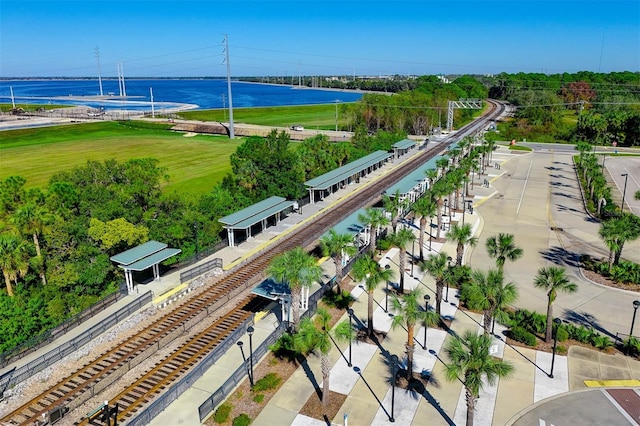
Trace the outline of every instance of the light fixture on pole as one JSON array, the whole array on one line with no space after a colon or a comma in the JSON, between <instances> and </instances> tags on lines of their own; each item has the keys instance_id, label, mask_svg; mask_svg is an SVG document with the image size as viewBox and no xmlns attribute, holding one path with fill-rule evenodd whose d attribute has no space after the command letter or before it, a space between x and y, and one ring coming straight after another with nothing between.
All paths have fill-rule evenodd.
<instances>
[{"instance_id":1,"label":"light fixture on pole","mask_svg":"<svg viewBox=\"0 0 640 426\"><path fill-rule=\"evenodd\" d=\"M243 360L243 363L246 369L247 362L243 347L244 343L242 341L238 341L236 345L240 348ZM247 372L251 383L251 376L249 371L247 369Z\"/></svg>"},{"instance_id":2,"label":"light fixture on pole","mask_svg":"<svg viewBox=\"0 0 640 426\"><path fill-rule=\"evenodd\" d=\"M630 337L633 336L635 320L637 311L640 306L640 300L634 300L633 303L634 311L632 319L630 331L629 335Z\"/></svg>"},{"instance_id":3,"label":"light fixture on pole","mask_svg":"<svg viewBox=\"0 0 640 426\"><path fill-rule=\"evenodd\" d=\"M625 177L625 181L624 185L622 202L621 207L621 212L623 212L624 208L625 199L627 184L628 177L628 173L621 174L622 177Z\"/></svg>"},{"instance_id":4,"label":"light fixture on pole","mask_svg":"<svg viewBox=\"0 0 640 426\"><path fill-rule=\"evenodd\" d=\"M395 398L396 376L397 373L396 370L398 360L398 356L394 354L394 355L391 356L392 368L392 394L391 411L391 415L389 419L390 422L395 422L394 413Z\"/></svg>"},{"instance_id":5,"label":"light fixture on pole","mask_svg":"<svg viewBox=\"0 0 640 426\"><path fill-rule=\"evenodd\" d=\"M250 357L250 376L249 376L251 387L255 386L254 385L254 380L253 361L253 357L252 340L252 336L254 332L254 328L250 325L247 329L247 333L249 337Z\"/></svg>"},{"instance_id":6,"label":"light fixture on pole","mask_svg":"<svg viewBox=\"0 0 640 426\"><path fill-rule=\"evenodd\" d=\"M411 268L411 277L415 276L414 275L414 271L415 255L415 236L412 240L412 249Z\"/></svg>"},{"instance_id":7,"label":"light fixture on pole","mask_svg":"<svg viewBox=\"0 0 640 426\"><path fill-rule=\"evenodd\" d=\"M425 305L425 312L429 313L429 306L430 296L428 295L424 295ZM424 326L425 328L424 334L424 338L423 349L427 349L426 343L427 341L427 328L426 321Z\"/></svg>"},{"instance_id":8,"label":"light fixture on pole","mask_svg":"<svg viewBox=\"0 0 640 426\"><path fill-rule=\"evenodd\" d=\"M557 318L553 320L555 327L554 340L552 356L551 369L550 373L548 377L553 379L554 377L553 373L554 369L555 357L556 353L557 341L557 336L559 325L561 322L561 318Z\"/></svg>"},{"instance_id":9,"label":"light fixture on pole","mask_svg":"<svg viewBox=\"0 0 640 426\"><path fill-rule=\"evenodd\" d=\"M430 221L429 238L429 251L432 251L432 241L433 223L433 217L430 217Z\"/></svg>"}]
</instances>

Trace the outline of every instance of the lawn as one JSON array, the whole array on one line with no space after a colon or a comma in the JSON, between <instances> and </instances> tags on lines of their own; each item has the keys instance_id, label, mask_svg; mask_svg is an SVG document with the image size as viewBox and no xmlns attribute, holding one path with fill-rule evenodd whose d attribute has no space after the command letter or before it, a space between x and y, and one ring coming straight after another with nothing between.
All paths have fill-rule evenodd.
<instances>
[{"instance_id":1,"label":"lawn","mask_svg":"<svg viewBox=\"0 0 640 426\"><path fill-rule=\"evenodd\" d=\"M201 135L190 137L166 131L163 126L133 123L102 122L78 125L4 131L0 140L0 180L16 174L27 178L27 187L46 186L51 176L57 172L69 170L90 160L100 161L113 158L119 161L135 158L151 157L158 159L161 167L166 167L169 181L165 187L167 191L176 191L194 193L203 193L208 191L230 171L229 157L244 139L230 140L226 137Z\"/></svg>"},{"instance_id":2,"label":"lawn","mask_svg":"<svg viewBox=\"0 0 640 426\"><path fill-rule=\"evenodd\" d=\"M233 108L234 122L240 122L248 124L282 127L289 127L294 124L299 124L307 128L329 130L335 129L336 104L322 104L320 105L313 105L247 108ZM221 109L214 110L200 110L180 112L178 116L185 119L208 121L228 121L228 111ZM337 104L339 125L345 125L347 120L343 120L345 104Z\"/></svg>"},{"instance_id":3,"label":"lawn","mask_svg":"<svg viewBox=\"0 0 640 426\"><path fill-rule=\"evenodd\" d=\"M28 104L24 103L16 102L16 108L21 108L25 111L35 111L39 108L43 108L45 110L64 108L70 107L70 105L64 105L42 104ZM0 112L9 112L13 108L13 104L0 103Z\"/></svg>"}]
</instances>

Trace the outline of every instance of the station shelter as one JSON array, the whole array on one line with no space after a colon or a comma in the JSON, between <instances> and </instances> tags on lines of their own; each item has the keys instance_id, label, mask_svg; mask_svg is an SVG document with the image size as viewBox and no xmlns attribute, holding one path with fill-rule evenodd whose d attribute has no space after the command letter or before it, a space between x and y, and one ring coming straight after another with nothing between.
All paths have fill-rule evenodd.
<instances>
[{"instance_id":1,"label":"station shelter","mask_svg":"<svg viewBox=\"0 0 640 426\"><path fill-rule=\"evenodd\" d=\"M129 293L134 290L133 272L139 272L152 267L154 280L160 279L159 264L171 257L181 253L181 249L169 248L167 244L152 240L115 255L109 259L118 264L118 266L124 270L126 286Z\"/></svg>"},{"instance_id":2,"label":"station shelter","mask_svg":"<svg viewBox=\"0 0 640 426\"><path fill-rule=\"evenodd\" d=\"M273 196L219 219L228 233L229 246L234 247L236 242L235 235L235 231L240 231L244 232L246 238L250 238L252 234L252 230L256 225L260 224L260 230L266 229L271 218L275 226L280 221L282 213L300 208L296 201L289 201L282 197L277 196Z\"/></svg>"},{"instance_id":3,"label":"station shelter","mask_svg":"<svg viewBox=\"0 0 640 426\"><path fill-rule=\"evenodd\" d=\"M416 142L412 140L408 139L404 139L397 142L392 145L394 155L394 159L397 159L409 152L410 150L416 146Z\"/></svg>"},{"instance_id":4,"label":"station shelter","mask_svg":"<svg viewBox=\"0 0 640 426\"><path fill-rule=\"evenodd\" d=\"M394 154L381 150L379 150L366 156L305 182L305 186L308 188L310 196L310 202L315 204L317 194L320 202L328 195L352 183L358 183L361 178L383 166Z\"/></svg>"}]
</instances>

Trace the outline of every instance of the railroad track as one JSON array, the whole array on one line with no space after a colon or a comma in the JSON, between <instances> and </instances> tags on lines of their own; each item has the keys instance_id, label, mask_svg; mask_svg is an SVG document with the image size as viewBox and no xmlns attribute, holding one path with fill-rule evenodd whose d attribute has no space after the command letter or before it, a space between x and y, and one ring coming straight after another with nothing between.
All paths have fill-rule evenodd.
<instances>
[{"instance_id":1,"label":"railroad track","mask_svg":"<svg viewBox=\"0 0 640 426\"><path fill-rule=\"evenodd\" d=\"M452 137L423 151L388 173L384 178L374 181L332 209L328 210L299 230L288 235L217 281L212 283L130 338L104 353L45 392L34 398L0 420L0 424L17 425L35 425L51 408L62 406L72 410L96 395L135 366L209 316L214 315L224 305L264 277L264 271L274 256L297 246L310 248L325 231L339 222L357 209L375 204L386 189L438 154L447 143L455 141ZM166 359L167 364L156 368L145 374L152 374L153 379L147 378L148 383L137 381L127 393L119 395L117 401L122 409L119 419L131 416L154 395L159 393L217 345L197 348L203 343L199 334L190 339ZM222 324L229 333L245 321L246 306L251 300L244 299L242 304L212 324L217 336L226 337L216 326ZM475 132L482 127L487 120L496 117L504 111L504 104L491 101L492 109L482 118L460 129L454 137L459 138ZM176 368L174 363L185 361L185 367ZM174 368L176 374L163 374L167 369Z\"/></svg>"}]
</instances>

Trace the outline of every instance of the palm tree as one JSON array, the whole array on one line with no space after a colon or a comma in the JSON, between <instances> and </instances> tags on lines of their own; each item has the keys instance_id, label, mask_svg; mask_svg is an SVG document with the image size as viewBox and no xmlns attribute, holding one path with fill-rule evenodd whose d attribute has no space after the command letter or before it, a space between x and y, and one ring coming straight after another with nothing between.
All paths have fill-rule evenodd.
<instances>
[{"instance_id":1,"label":"palm tree","mask_svg":"<svg viewBox=\"0 0 640 426\"><path fill-rule=\"evenodd\" d=\"M435 279L436 287L436 313L441 316L441 305L443 289L445 281L444 281L448 268L448 258L447 253L441 252L437 254L431 254L425 261L420 264L421 270L430 274Z\"/></svg>"},{"instance_id":2,"label":"palm tree","mask_svg":"<svg viewBox=\"0 0 640 426\"><path fill-rule=\"evenodd\" d=\"M329 385L331 368L329 356L332 345L332 337L339 341L350 341L354 340L355 335L348 322L342 322L336 326L333 330L330 330L330 323L331 317L327 310L323 308L318 308L317 312L313 319L305 318L301 321L299 331L294 337L295 347L303 352L317 350L320 352L321 360L321 367L323 379L322 402L323 408L329 404L330 389Z\"/></svg>"},{"instance_id":3,"label":"palm tree","mask_svg":"<svg viewBox=\"0 0 640 426\"><path fill-rule=\"evenodd\" d=\"M461 337L455 335L445 348L445 352L450 359L450 363L445 365L446 378L450 381L461 380L464 384L467 409L466 426L473 426L474 420L475 404L483 385L483 377L491 385L495 384L498 378L507 377L513 372L513 366L509 363L492 357L489 352L492 341L492 337L484 334L477 335L473 330L466 330Z\"/></svg>"},{"instance_id":4,"label":"palm tree","mask_svg":"<svg viewBox=\"0 0 640 426\"><path fill-rule=\"evenodd\" d=\"M393 233L389 238L390 243L394 246L399 248L399 292L402 293L404 292L404 280L406 260L406 249L407 245L415 240L415 236L410 229L402 229L397 232Z\"/></svg>"},{"instance_id":5,"label":"palm tree","mask_svg":"<svg viewBox=\"0 0 640 426\"><path fill-rule=\"evenodd\" d=\"M518 290L514 282L510 282L504 285L504 278L501 270L492 269L485 273L479 270L472 271L470 285L464 287L467 295L468 305L471 309L478 309L483 311L483 325L485 334L492 332L492 324L496 316L505 317L504 309L518 299Z\"/></svg>"},{"instance_id":6,"label":"palm tree","mask_svg":"<svg viewBox=\"0 0 640 426\"><path fill-rule=\"evenodd\" d=\"M368 254L357 259L353 266L352 271L354 278L358 281L364 281L365 288L368 294L368 323L367 321L368 328L367 333L369 337L374 337L373 316L373 301L374 303L373 293L380 283L390 281L393 276L393 271L390 269L384 269Z\"/></svg>"},{"instance_id":7,"label":"palm tree","mask_svg":"<svg viewBox=\"0 0 640 426\"><path fill-rule=\"evenodd\" d=\"M11 281L17 282L19 277L24 277L28 269L28 256L26 243L19 237L8 233L0 234L0 268L2 270L8 295L13 298L14 293Z\"/></svg>"},{"instance_id":8,"label":"palm tree","mask_svg":"<svg viewBox=\"0 0 640 426\"><path fill-rule=\"evenodd\" d=\"M398 219L400 215L406 207L406 201L401 199L400 190L396 190L395 194L390 196L385 194L383 197L383 202L384 208L391 216L391 221L392 229L395 234L397 227Z\"/></svg>"},{"instance_id":9,"label":"palm tree","mask_svg":"<svg viewBox=\"0 0 640 426\"><path fill-rule=\"evenodd\" d=\"M461 225L453 225L447 235L447 240L457 243L456 266L461 266L464 254L464 249L465 245L474 246L477 244L478 239L475 237L473 237L471 224L467 224Z\"/></svg>"},{"instance_id":10,"label":"palm tree","mask_svg":"<svg viewBox=\"0 0 640 426\"><path fill-rule=\"evenodd\" d=\"M415 345L414 342L414 329L416 324L420 322L426 327L432 327L438 323L440 318L438 314L432 311L427 311L423 305L420 291L417 289L402 295L401 299L396 296L392 297L392 307L394 314L391 325L394 330L401 326L407 329L407 342L405 345L407 356L407 379L412 378L413 364L413 357Z\"/></svg>"},{"instance_id":11,"label":"palm tree","mask_svg":"<svg viewBox=\"0 0 640 426\"><path fill-rule=\"evenodd\" d=\"M609 270L615 264L619 262L624 245L628 241L632 241L640 237L640 218L631 213L623 213L622 215L602 222L599 231L600 236L609 249Z\"/></svg>"},{"instance_id":12,"label":"palm tree","mask_svg":"<svg viewBox=\"0 0 640 426\"><path fill-rule=\"evenodd\" d=\"M435 182L431 191L436 202L436 210L437 228L436 239L439 239L442 226L442 207L444 203L444 198L448 195L449 191L449 184L446 177L444 177Z\"/></svg>"},{"instance_id":13,"label":"palm tree","mask_svg":"<svg viewBox=\"0 0 640 426\"><path fill-rule=\"evenodd\" d=\"M368 225L370 228L370 245L369 250L371 253L375 253L376 247L377 234L380 228L389 224L389 219L388 219L384 210L376 208L370 207L365 209L365 213L358 216L358 220L365 225Z\"/></svg>"},{"instance_id":14,"label":"palm tree","mask_svg":"<svg viewBox=\"0 0 640 426\"><path fill-rule=\"evenodd\" d=\"M12 218L12 222L21 233L30 234L32 237L36 251L36 254L43 269L39 273L43 285L47 284L46 278L44 270L45 266L41 251L39 237L45 230L50 220L50 215L46 208L36 205L33 201L23 205L16 210Z\"/></svg>"},{"instance_id":15,"label":"palm tree","mask_svg":"<svg viewBox=\"0 0 640 426\"><path fill-rule=\"evenodd\" d=\"M549 267L544 267L539 269L534 280L534 286L543 289L547 292L548 299L547 314L547 319L545 339L547 343L551 342L552 338L553 306L559 291L569 294L575 293L577 290L577 285L569 281L565 274L565 269L551 266Z\"/></svg>"},{"instance_id":16,"label":"palm tree","mask_svg":"<svg viewBox=\"0 0 640 426\"><path fill-rule=\"evenodd\" d=\"M330 256L333 260L336 272L337 293L340 294L342 290L340 286L344 275L343 272L343 262L345 256L353 256L357 250L353 243L354 239L352 235L348 234L339 234L332 228L327 235L323 236L320 240L320 245L324 256Z\"/></svg>"},{"instance_id":17,"label":"palm tree","mask_svg":"<svg viewBox=\"0 0 640 426\"><path fill-rule=\"evenodd\" d=\"M498 235L489 237L486 242L486 246L489 256L495 259L496 265L500 271L503 271L506 260L514 261L523 256L523 249L515 245L514 240L514 235L512 234L499 233Z\"/></svg>"},{"instance_id":18,"label":"palm tree","mask_svg":"<svg viewBox=\"0 0 640 426\"><path fill-rule=\"evenodd\" d=\"M419 227L420 225L419 244L420 253L419 257L420 261L424 260L424 237L427 224L427 219L435 215L436 213L436 204L430 192L426 192L422 197L412 204L411 209L414 214L420 216ZM429 232L431 235L431 228Z\"/></svg>"},{"instance_id":19,"label":"palm tree","mask_svg":"<svg viewBox=\"0 0 640 426\"><path fill-rule=\"evenodd\" d=\"M297 247L291 250L274 257L267 269L267 274L272 276L275 280L284 283L289 286L291 293L291 307L293 315L293 329L296 330L300 319L300 313L301 293L303 288L308 288L312 286L314 282L319 282L322 274L322 269L317 263L317 259L309 254L300 247Z\"/></svg>"},{"instance_id":20,"label":"palm tree","mask_svg":"<svg viewBox=\"0 0 640 426\"><path fill-rule=\"evenodd\" d=\"M430 169L426 170L425 175L427 178L429 182L428 189L431 189L435 180L438 176L438 170L436 169Z\"/></svg>"}]
</instances>

